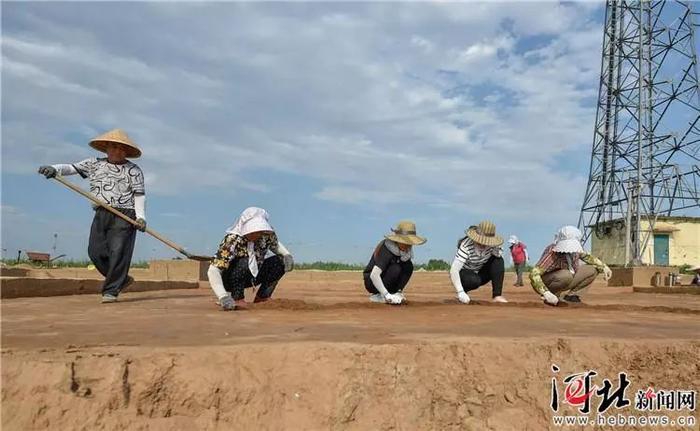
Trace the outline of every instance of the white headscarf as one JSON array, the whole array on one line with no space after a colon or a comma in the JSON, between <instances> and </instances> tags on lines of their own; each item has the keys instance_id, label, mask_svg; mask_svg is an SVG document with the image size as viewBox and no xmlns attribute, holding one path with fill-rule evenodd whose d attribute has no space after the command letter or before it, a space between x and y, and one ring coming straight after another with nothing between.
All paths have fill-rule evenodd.
<instances>
[{"instance_id":1,"label":"white headscarf","mask_svg":"<svg viewBox=\"0 0 700 431\"><path fill-rule=\"evenodd\" d=\"M274 231L274 228L268 223L269 215L266 210L256 207L249 207L244 210L234 224L226 230L226 234L234 234L242 237L250 233L262 231ZM248 259L248 267L254 278L258 273L258 268L257 261L254 250L254 242L248 241L247 245Z\"/></svg>"}]
</instances>

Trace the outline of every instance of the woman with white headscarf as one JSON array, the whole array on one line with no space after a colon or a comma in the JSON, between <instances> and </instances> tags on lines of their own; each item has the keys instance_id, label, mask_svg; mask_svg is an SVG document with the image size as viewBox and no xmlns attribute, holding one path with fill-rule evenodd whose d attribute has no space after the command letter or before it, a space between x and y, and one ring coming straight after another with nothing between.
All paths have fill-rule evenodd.
<instances>
[{"instance_id":1,"label":"woman with white headscarf","mask_svg":"<svg viewBox=\"0 0 700 431\"><path fill-rule=\"evenodd\" d=\"M245 308L247 304L244 299L244 288L261 285L253 302L263 302L269 300L278 282L285 273L293 270L293 259L290 253L278 239L273 228L269 223L269 215L264 209L253 207L245 209L235 223L226 231L226 235L221 242L208 270L208 279L222 309L227 311L237 308Z\"/></svg>"},{"instance_id":2,"label":"woman with white headscarf","mask_svg":"<svg viewBox=\"0 0 700 431\"><path fill-rule=\"evenodd\" d=\"M533 289L538 293L546 304L556 306L562 299L569 302L581 302L580 296L583 291L592 284L599 273L603 274L606 281L612 276L611 269L599 259L585 252L581 243L582 234L579 229L574 226L563 226L555 235L553 243L546 247L539 261L530 272L530 278ZM581 265L581 261L588 265Z\"/></svg>"}]
</instances>

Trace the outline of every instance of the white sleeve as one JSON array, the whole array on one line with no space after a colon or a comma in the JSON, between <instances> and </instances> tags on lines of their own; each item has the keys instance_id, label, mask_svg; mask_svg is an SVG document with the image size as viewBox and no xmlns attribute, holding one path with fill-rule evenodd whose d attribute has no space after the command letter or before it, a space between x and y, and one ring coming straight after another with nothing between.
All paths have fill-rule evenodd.
<instances>
[{"instance_id":1,"label":"white sleeve","mask_svg":"<svg viewBox=\"0 0 700 431\"><path fill-rule=\"evenodd\" d=\"M455 258L451 266L450 271L450 278L455 289L457 293L463 292L464 289L461 283L460 274L459 274L463 266L463 264L459 259Z\"/></svg>"},{"instance_id":2,"label":"white sleeve","mask_svg":"<svg viewBox=\"0 0 700 431\"><path fill-rule=\"evenodd\" d=\"M228 293L224 287L220 269L213 265L210 265L207 273L209 282L211 287L218 299L220 299L228 295Z\"/></svg>"},{"instance_id":3,"label":"white sleeve","mask_svg":"<svg viewBox=\"0 0 700 431\"><path fill-rule=\"evenodd\" d=\"M278 240L277 245L277 254L284 256L289 255L291 254L282 243L282 242Z\"/></svg>"},{"instance_id":4,"label":"white sleeve","mask_svg":"<svg viewBox=\"0 0 700 431\"><path fill-rule=\"evenodd\" d=\"M76 168L71 164L55 164L51 166L53 167L57 170L58 174L62 176L79 174Z\"/></svg>"},{"instance_id":5,"label":"white sleeve","mask_svg":"<svg viewBox=\"0 0 700 431\"><path fill-rule=\"evenodd\" d=\"M383 283L381 277L382 271L379 267L375 265L372 270L370 274L370 279L376 288L380 293L385 298L389 293Z\"/></svg>"},{"instance_id":6,"label":"white sleeve","mask_svg":"<svg viewBox=\"0 0 700 431\"><path fill-rule=\"evenodd\" d=\"M137 219L140 218L146 220L145 213L145 195L143 194L138 194L134 195L134 200L135 214Z\"/></svg>"},{"instance_id":7,"label":"white sleeve","mask_svg":"<svg viewBox=\"0 0 700 431\"><path fill-rule=\"evenodd\" d=\"M529 255L526 247L524 250L525 257L525 261L528 262L529 260Z\"/></svg>"}]
</instances>

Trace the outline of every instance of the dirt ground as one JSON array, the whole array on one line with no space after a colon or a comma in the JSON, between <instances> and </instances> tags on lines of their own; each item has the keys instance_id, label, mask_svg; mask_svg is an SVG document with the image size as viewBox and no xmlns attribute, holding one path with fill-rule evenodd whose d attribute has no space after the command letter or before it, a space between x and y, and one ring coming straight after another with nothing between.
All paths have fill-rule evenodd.
<instances>
[{"instance_id":1,"label":"dirt ground","mask_svg":"<svg viewBox=\"0 0 700 431\"><path fill-rule=\"evenodd\" d=\"M612 380L624 370L632 383L626 394L633 400L637 390L649 387L700 390L700 295L634 294L631 288L609 288L598 280L579 306L545 307L529 286L513 287L512 273L507 276L505 294L510 304L492 304L489 285L472 293L473 304L458 304L446 273L416 273L406 292L409 302L401 307L368 303L359 273L339 272L283 279L273 300L244 311L220 312L206 283L202 289L164 292L124 293L121 303L101 305L97 295L2 300L2 429L141 429L145 430L198 429L413 429L539 430L552 428L550 404L551 364L558 364L561 376L591 369Z\"/></svg>"}]
</instances>

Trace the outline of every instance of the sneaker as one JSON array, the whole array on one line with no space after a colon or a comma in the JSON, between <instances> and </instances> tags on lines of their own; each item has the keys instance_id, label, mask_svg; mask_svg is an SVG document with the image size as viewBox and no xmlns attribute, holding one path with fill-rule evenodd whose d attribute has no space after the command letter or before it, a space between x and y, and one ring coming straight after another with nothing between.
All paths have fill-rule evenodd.
<instances>
[{"instance_id":1,"label":"sneaker","mask_svg":"<svg viewBox=\"0 0 700 431\"><path fill-rule=\"evenodd\" d=\"M497 296L493 298L492 301L496 303L508 303L508 302L505 297L501 296Z\"/></svg>"},{"instance_id":2,"label":"sneaker","mask_svg":"<svg viewBox=\"0 0 700 431\"><path fill-rule=\"evenodd\" d=\"M102 297L101 303L113 303L117 302L117 296L116 296L109 294L103 294Z\"/></svg>"},{"instance_id":3,"label":"sneaker","mask_svg":"<svg viewBox=\"0 0 700 431\"><path fill-rule=\"evenodd\" d=\"M574 294L575 295L565 295L563 298L565 301L573 303L581 303L581 300L579 296Z\"/></svg>"},{"instance_id":4,"label":"sneaker","mask_svg":"<svg viewBox=\"0 0 700 431\"><path fill-rule=\"evenodd\" d=\"M385 299L384 298L381 294L377 293L377 294L370 295L369 298L370 302L379 303L385 303Z\"/></svg>"},{"instance_id":5,"label":"sneaker","mask_svg":"<svg viewBox=\"0 0 700 431\"><path fill-rule=\"evenodd\" d=\"M407 300L406 299L404 294L403 291L397 291L397 293L395 295L400 297L402 300L403 301Z\"/></svg>"},{"instance_id":6,"label":"sneaker","mask_svg":"<svg viewBox=\"0 0 700 431\"><path fill-rule=\"evenodd\" d=\"M230 295L226 295L219 300L218 303L221 307L223 311L231 311L235 309L235 305L233 300L231 296Z\"/></svg>"}]
</instances>

